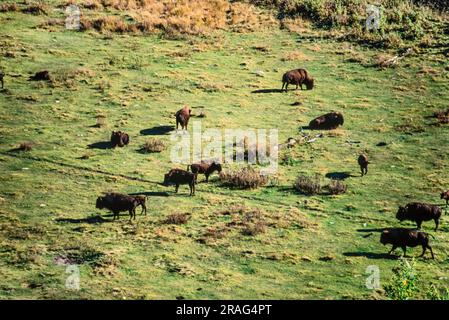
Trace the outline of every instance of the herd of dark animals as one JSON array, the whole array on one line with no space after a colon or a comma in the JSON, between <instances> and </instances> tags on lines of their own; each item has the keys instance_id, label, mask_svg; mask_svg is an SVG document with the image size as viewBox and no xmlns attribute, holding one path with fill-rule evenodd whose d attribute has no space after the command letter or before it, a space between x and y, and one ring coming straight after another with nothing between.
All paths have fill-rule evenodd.
<instances>
[{"instance_id":1,"label":"herd of dark animals","mask_svg":"<svg viewBox=\"0 0 449 320\"><path fill-rule=\"evenodd\" d=\"M396 217L399 221L409 220L415 222L418 229L394 228L384 229L379 240L383 245L391 244L392 248L389 253L390 255L396 248L401 247L406 257L406 247L422 246L421 258L429 248L433 260L434 254L429 242L429 236L425 231L420 231L422 222L434 220L436 232L438 230L439 222L442 212L440 206L430 204L414 202L399 207ZM204 174L208 183L210 175L216 171L220 173L223 169L220 163L213 161L203 161L187 166L187 170L177 169L171 169L164 177L163 186L174 185L177 193L180 185L189 185L191 196L195 194L195 186L198 174ZM119 212L129 211L130 219L136 218L136 207L142 206L141 214L146 213L146 196L138 195L133 196L116 193L108 193L103 196L97 197L96 208L110 210L113 214L113 219L119 218ZM288 91L288 84L296 85L296 90L304 85L308 91L314 88L314 80L305 69L295 69L285 73L282 78L282 90ZM332 112L313 119L309 124L309 129L318 130L332 130L344 124L343 114L336 112ZM191 110L187 105L175 113L177 131L180 124L182 130L187 130L188 123L191 116ZM113 131L111 135L111 147L123 147L129 144L129 135L120 131ZM362 176L367 175L369 162L366 154L361 154L357 159ZM49 71L41 71L30 77L31 81L50 80ZM440 197L446 201L446 208L449 203L449 190L441 193ZM4 86L4 72L0 69L0 80L3 90Z\"/></svg>"}]
</instances>

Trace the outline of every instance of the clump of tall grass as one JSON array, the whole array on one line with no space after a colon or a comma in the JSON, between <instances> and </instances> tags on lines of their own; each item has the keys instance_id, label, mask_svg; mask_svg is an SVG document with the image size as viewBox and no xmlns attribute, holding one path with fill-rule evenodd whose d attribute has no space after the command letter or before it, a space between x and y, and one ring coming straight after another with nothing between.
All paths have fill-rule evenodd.
<instances>
[{"instance_id":1,"label":"clump of tall grass","mask_svg":"<svg viewBox=\"0 0 449 320\"><path fill-rule=\"evenodd\" d=\"M95 17L83 16L81 20L82 30L94 29L101 32L134 33L144 32L149 33L161 32L166 37L171 38L184 37L188 35L201 35L208 34L216 30L251 31L277 24L275 20L271 15L248 3L236 2L231 2L227 0L191 0L173 1L151 0L101 0L92 0L86 3L78 3L88 9L99 9L103 8L117 10L120 14ZM122 16L120 12L126 12L126 17ZM79 2L70 0L70 4Z\"/></svg>"},{"instance_id":2,"label":"clump of tall grass","mask_svg":"<svg viewBox=\"0 0 449 320\"><path fill-rule=\"evenodd\" d=\"M320 193L322 189L321 182L321 177L318 175L313 176L315 177L310 177L301 175L299 176L298 176L294 184L294 188L299 192L303 194L309 195L313 195L318 194Z\"/></svg>"},{"instance_id":3,"label":"clump of tall grass","mask_svg":"<svg viewBox=\"0 0 449 320\"><path fill-rule=\"evenodd\" d=\"M164 222L164 223L169 224L174 224L178 225L182 224L186 224L190 218L190 216L189 214L181 213L173 213L168 216Z\"/></svg>"},{"instance_id":4,"label":"clump of tall grass","mask_svg":"<svg viewBox=\"0 0 449 320\"><path fill-rule=\"evenodd\" d=\"M223 171L220 175L220 179L224 184L235 188L250 189L254 189L264 185L268 183L268 176L264 175L258 170L249 166L244 168L236 170Z\"/></svg>"},{"instance_id":5,"label":"clump of tall grass","mask_svg":"<svg viewBox=\"0 0 449 320\"><path fill-rule=\"evenodd\" d=\"M336 180L332 180L327 184L323 184L321 176L318 174L312 177L303 175L298 176L293 186L295 190L302 194L309 195L326 194L333 195L337 195L346 193L347 189L347 185L346 185L340 181ZM322 191L327 190L327 193Z\"/></svg>"},{"instance_id":6,"label":"clump of tall grass","mask_svg":"<svg viewBox=\"0 0 449 320\"><path fill-rule=\"evenodd\" d=\"M155 153L162 152L166 147L166 143L162 140L154 138L149 140L148 140L141 149L142 152L151 153Z\"/></svg>"},{"instance_id":7,"label":"clump of tall grass","mask_svg":"<svg viewBox=\"0 0 449 320\"><path fill-rule=\"evenodd\" d=\"M331 195L337 195L346 193L347 189L347 185L346 185L342 182L338 180L331 180L331 181L326 187L326 188Z\"/></svg>"}]
</instances>

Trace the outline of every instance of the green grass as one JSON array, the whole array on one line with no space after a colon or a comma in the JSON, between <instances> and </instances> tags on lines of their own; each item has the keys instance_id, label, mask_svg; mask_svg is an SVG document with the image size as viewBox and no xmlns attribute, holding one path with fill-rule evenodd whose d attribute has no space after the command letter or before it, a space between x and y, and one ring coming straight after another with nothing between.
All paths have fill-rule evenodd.
<instances>
[{"instance_id":1,"label":"green grass","mask_svg":"<svg viewBox=\"0 0 449 320\"><path fill-rule=\"evenodd\" d=\"M210 38L194 38L190 41L164 40L155 36L114 35L110 38L94 32L80 33L55 28L52 32L35 27L49 17L3 12L0 16L1 55L10 52L15 58L2 57L1 66L6 71L5 90L0 92L0 174L2 185L0 192L0 298L135 299L173 299L180 297L191 299L319 299L386 298L382 291L374 292L365 288L367 265L378 265L381 271L381 284L387 284L397 260L382 257L390 248L380 245L378 232L364 239L361 229L401 226L394 216L398 206L413 200L439 203L439 192L449 186L448 157L449 127L430 125L433 120L425 118L434 111L447 108L449 87L446 59L437 48L423 55L412 55L401 61L397 68L383 70L348 61L355 53L372 62L380 51L329 40L302 41L299 35L275 30L258 33L218 33ZM141 154L137 150L151 137L160 138L170 143L169 136L147 136L139 131L162 125L174 125L174 113L184 104L194 107L203 106L208 116L200 120L203 128L278 128L281 142L299 134L299 129L313 118L331 110L341 111L345 117L345 125L310 144L300 145L292 150L293 166L279 166L279 185L251 190L232 190L221 186L215 174L209 184L199 183L196 197L188 197L188 188L184 185L177 196L170 189L157 184L171 167L170 148L160 153ZM125 193L168 192L168 196L150 196L147 216L140 216L130 224L126 215L114 223L109 213L95 210L95 200L103 192L112 190ZM424 230L434 234L433 247L437 259L417 259L416 265L422 283L432 282L445 288L448 280L438 280L449 271L447 216L443 216L441 230L435 233L431 222L424 223ZM306 196L295 193L291 187L297 175L327 174L331 172L349 172L348 193L337 196ZM305 66L315 78L316 88L311 91L251 93L256 90L281 88L280 78L285 70ZM254 236L243 235L240 223L244 214L222 215L222 211L236 204L244 204L247 210L261 209L267 232ZM81 266L81 291L65 290L65 267L55 263L54 258L69 253L87 259ZM113 150L87 149L89 144L107 140L115 128L131 134L130 146ZM27 81L28 75L47 69L61 78L80 68L87 71L66 82L51 84ZM371 162L368 175L360 179L356 158L360 152L367 152ZM164 224L169 214L191 213L191 219L184 225ZM33 150L27 153L8 152L24 141L33 141ZM282 60L286 53L300 51L308 60ZM395 129L405 123L422 126L423 132ZM98 113L106 116L106 126L94 127ZM204 235L211 229L222 230L217 237ZM268 52L254 50L257 45L267 46ZM252 73L257 70L265 71L264 78ZM389 143L384 148L375 145L382 141ZM417 256L419 248L407 250ZM419 73L431 67L434 73ZM303 102L301 106L290 106L295 101ZM88 152L89 159L79 159Z\"/></svg>"}]
</instances>

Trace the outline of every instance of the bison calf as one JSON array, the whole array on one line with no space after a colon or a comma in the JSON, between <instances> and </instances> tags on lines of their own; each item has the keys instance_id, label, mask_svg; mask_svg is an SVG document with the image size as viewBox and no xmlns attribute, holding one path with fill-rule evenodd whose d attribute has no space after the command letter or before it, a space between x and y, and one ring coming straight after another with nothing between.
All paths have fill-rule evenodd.
<instances>
[{"instance_id":1,"label":"bison calf","mask_svg":"<svg viewBox=\"0 0 449 320\"><path fill-rule=\"evenodd\" d=\"M308 90L314 89L313 88L314 84L314 80L308 73L305 69L294 69L296 70L291 70L283 74L282 81L283 82L281 91L282 90L284 90L284 85L285 87L285 91L287 91L288 85L292 84L296 85L296 89L301 88L302 91L302 85L305 84L307 89Z\"/></svg>"},{"instance_id":2,"label":"bison calf","mask_svg":"<svg viewBox=\"0 0 449 320\"><path fill-rule=\"evenodd\" d=\"M196 174L180 169L172 169L164 176L164 180L163 184L166 186L175 184L175 191L177 194L179 187L179 185L184 184L188 184L190 189L190 196L194 195L195 193Z\"/></svg>"},{"instance_id":3,"label":"bison calf","mask_svg":"<svg viewBox=\"0 0 449 320\"><path fill-rule=\"evenodd\" d=\"M361 173L362 176L367 174L368 170L368 166L369 162L367 156L363 154L360 154L358 158L358 163L360 167Z\"/></svg>"},{"instance_id":4,"label":"bison calf","mask_svg":"<svg viewBox=\"0 0 449 320\"><path fill-rule=\"evenodd\" d=\"M178 126L179 124L181 125L181 129L186 130L187 130L187 126L190 118L191 112L190 108L188 106L184 106L184 107L176 112L176 130L178 130Z\"/></svg>"},{"instance_id":5,"label":"bison calf","mask_svg":"<svg viewBox=\"0 0 449 320\"><path fill-rule=\"evenodd\" d=\"M191 164L191 165L186 167L188 172L190 166L190 171L196 175L199 174L205 174L206 180L208 183L208 179L211 174L216 171L219 173L223 170L221 164L214 161L212 162L201 161L200 163Z\"/></svg>"},{"instance_id":6,"label":"bison calf","mask_svg":"<svg viewBox=\"0 0 449 320\"><path fill-rule=\"evenodd\" d=\"M383 231L381 235L380 242L384 245L388 244L392 244L392 248L389 253L390 254L398 247L402 248L405 257L406 255L406 247L415 247L421 245L423 249L422 253L420 257L424 256L427 247L430 251L433 259L434 259L434 255L431 247L429 244L429 239L428 234L422 231L405 229L406 228L391 228Z\"/></svg>"},{"instance_id":7,"label":"bison calf","mask_svg":"<svg viewBox=\"0 0 449 320\"><path fill-rule=\"evenodd\" d=\"M111 135L111 144L114 149L117 146L122 147L129 144L129 135L123 132L119 131L113 131Z\"/></svg>"},{"instance_id":8,"label":"bison calf","mask_svg":"<svg viewBox=\"0 0 449 320\"><path fill-rule=\"evenodd\" d=\"M344 119L342 114L337 112L332 112L321 116L314 119L309 123L309 127L310 129L319 130L329 130L337 128L339 126L344 124Z\"/></svg>"},{"instance_id":9,"label":"bison calf","mask_svg":"<svg viewBox=\"0 0 449 320\"><path fill-rule=\"evenodd\" d=\"M437 231L439 224L439 220L441 216L441 209L439 206L430 204L420 203L415 202L407 204L406 207L400 206L396 215L396 218L401 221L407 220L416 222L418 229L421 229L421 225L423 221L427 221L434 220L436 225L435 231Z\"/></svg>"},{"instance_id":10,"label":"bison calf","mask_svg":"<svg viewBox=\"0 0 449 320\"><path fill-rule=\"evenodd\" d=\"M449 199L449 190L446 191L441 193L441 199L447 200L446 201L446 208L448 207Z\"/></svg>"},{"instance_id":11,"label":"bison calf","mask_svg":"<svg viewBox=\"0 0 449 320\"><path fill-rule=\"evenodd\" d=\"M109 193L104 196L98 197L96 203L96 208L101 209L105 208L113 212L113 219L119 218L119 213L124 211L128 211L130 216L130 221L132 218L136 219L136 213L135 211L136 207L141 206L142 208L141 213L146 212L146 207L145 203L147 198L143 196L135 196L125 195L117 193Z\"/></svg>"}]
</instances>

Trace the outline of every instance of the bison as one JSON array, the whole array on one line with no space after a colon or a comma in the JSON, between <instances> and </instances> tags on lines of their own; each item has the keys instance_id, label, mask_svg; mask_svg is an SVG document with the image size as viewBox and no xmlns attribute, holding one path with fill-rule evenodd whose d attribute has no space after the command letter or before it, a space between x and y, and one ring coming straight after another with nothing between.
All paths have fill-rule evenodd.
<instances>
[{"instance_id":1,"label":"bison","mask_svg":"<svg viewBox=\"0 0 449 320\"><path fill-rule=\"evenodd\" d=\"M146 213L146 196L133 196L116 193L108 193L104 196L97 197L96 208L101 209L105 208L113 212L113 219L119 218L119 213L123 211L128 211L130 215L130 221L132 218L136 219L136 213L135 211L136 207L141 206L142 208L141 213Z\"/></svg>"},{"instance_id":2,"label":"bison","mask_svg":"<svg viewBox=\"0 0 449 320\"><path fill-rule=\"evenodd\" d=\"M309 123L309 127L310 129L319 130L329 130L337 128L339 125L343 125L344 123L344 119L342 114L337 112L331 112L314 119Z\"/></svg>"},{"instance_id":3,"label":"bison","mask_svg":"<svg viewBox=\"0 0 449 320\"><path fill-rule=\"evenodd\" d=\"M363 154L360 154L358 158L358 163L360 167L361 173L362 176L367 174L368 170L368 166L369 162L367 156Z\"/></svg>"},{"instance_id":4,"label":"bison","mask_svg":"<svg viewBox=\"0 0 449 320\"><path fill-rule=\"evenodd\" d=\"M441 193L441 199L447 200L446 201L446 208L448 207L449 199L449 190L446 191Z\"/></svg>"},{"instance_id":5,"label":"bison","mask_svg":"<svg viewBox=\"0 0 449 320\"><path fill-rule=\"evenodd\" d=\"M111 138L111 144L114 149L117 146L122 147L129 144L129 135L123 132L119 131L112 131Z\"/></svg>"},{"instance_id":6,"label":"bison","mask_svg":"<svg viewBox=\"0 0 449 320\"><path fill-rule=\"evenodd\" d=\"M176 112L176 130L178 130L178 126L179 124L181 125L181 129L186 130L187 130L187 126L190 118L191 112L190 108L188 106L184 106L184 107Z\"/></svg>"},{"instance_id":7,"label":"bison","mask_svg":"<svg viewBox=\"0 0 449 320\"><path fill-rule=\"evenodd\" d=\"M429 244L429 239L428 234L422 231L415 230L411 230L404 228L392 228L384 230L383 231L380 238L380 242L384 245L388 244L392 244L392 248L389 253L390 255L397 247L401 247L404 253L404 258L406 255L406 247L415 247L421 245L423 249L422 253L420 257L424 256L425 252L428 247L434 260L434 255L431 247Z\"/></svg>"},{"instance_id":8,"label":"bison","mask_svg":"<svg viewBox=\"0 0 449 320\"><path fill-rule=\"evenodd\" d=\"M34 81L47 81L51 80L51 77L49 71L45 70L46 71L41 71L36 73L32 76L29 77L29 80Z\"/></svg>"},{"instance_id":9,"label":"bison","mask_svg":"<svg viewBox=\"0 0 449 320\"><path fill-rule=\"evenodd\" d=\"M195 175L200 174L205 174L206 180L208 183L208 179L211 174L216 171L219 173L222 171L222 167L220 163L214 161L210 162L202 161L199 163L192 164L186 167L188 172L190 167L191 172L195 174Z\"/></svg>"},{"instance_id":10,"label":"bison","mask_svg":"<svg viewBox=\"0 0 449 320\"><path fill-rule=\"evenodd\" d=\"M285 73L284 74L282 78L282 89L280 90L284 90L284 85L285 87L285 91L287 91L288 85L292 84L296 85L296 89L301 88L302 91L302 85L305 84L307 89L308 90L309 90L313 89L314 85L314 80L308 73L305 69L294 69L296 70L291 70Z\"/></svg>"},{"instance_id":11,"label":"bison","mask_svg":"<svg viewBox=\"0 0 449 320\"><path fill-rule=\"evenodd\" d=\"M434 220L436 225L435 230L436 232L439 224L439 220L441 216L441 208L436 205L415 202L407 204L406 207L400 206L396 215L396 218L401 221L407 220L416 222L418 229L421 229L421 225L423 221L427 221Z\"/></svg>"},{"instance_id":12,"label":"bison","mask_svg":"<svg viewBox=\"0 0 449 320\"><path fill-rule=\"evenodd\" d=\"M164 180L163 184L166 186L175 184L175 191L177 194L179 187L179 185L184 184L188 184L190 189L190 196L194 195L195 193L196 174L180 169L171 169L168 173L164 175Z\"/></svg>"},{"instance_id":13,"label":"bison","mask_svg":"<svg viewBox=\"0 0 449 320\"><path fill-rule=\"evenodd\" d=\"M3 71L1 69L0 72L0 80L2 88L3 90L4 86L4 75L5 75Z\"/></svg>"}]
</instances>

